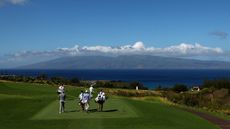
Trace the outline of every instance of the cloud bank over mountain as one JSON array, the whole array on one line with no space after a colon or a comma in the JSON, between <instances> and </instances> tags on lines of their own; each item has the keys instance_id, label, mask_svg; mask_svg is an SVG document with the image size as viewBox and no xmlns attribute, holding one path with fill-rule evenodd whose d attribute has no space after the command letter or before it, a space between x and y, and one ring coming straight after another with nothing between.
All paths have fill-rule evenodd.
<instances>
[{"instance_id":1,"label":"cloud bank over mountain","mask_svg":"<svg viewBox=\"0 0 230 129\"><path fill-rule=\"evenodd\" d=\"M207 47L197 43L193 44L182 43L178 45L163 48L149 47L145 47L144 43L142 42L137 42L132 45L126 45L117 47L107 46L85 46L81 47L77 45L71 48L57 48L56 50L46 51L24 51L13 54L9 54L8 56L12 58L17 58L24 57L22 58L33 56L76 56L81 55L79 56L86 55L92 55L90 54L97 55L106 55L104 56L113 55L143 55L141 54L148 55L154 55L167 56L180 57L201 56L201 55L205 56L220 55L224 53L224 51L220 48L216 47L216 48Z\"/></svg>"},{"instance_id":2,"label":"cloud bank over mountain","mask_svg":"<svg viewBox=\"0 0 230 129\"><path fill-rule=\"evenodd\" d=\"M109 56L130 55L151 55L155 56L174 57L178 57L194 59L218 60L219 59L227 61L229 61L229 52L227 52L220 48L216 47L215 48L204 46L198 43L192 44L184 43L178 44L180 45L175 45L162 48L156 47L146 47L143 42L139 41L132 44L115 47L113 46L103 46L99 45L95 46L82 46L75 45L74 47L68 48L58 48L54 50L44 51L23 51L12 54L9 54L5 56L5 60L0 61L0 65L3 64L7 64L7 62L20 62L24 64L30 62L32 63L51 59L68 56L89 56L94 55Z\"/></svg>"}]
</instances>

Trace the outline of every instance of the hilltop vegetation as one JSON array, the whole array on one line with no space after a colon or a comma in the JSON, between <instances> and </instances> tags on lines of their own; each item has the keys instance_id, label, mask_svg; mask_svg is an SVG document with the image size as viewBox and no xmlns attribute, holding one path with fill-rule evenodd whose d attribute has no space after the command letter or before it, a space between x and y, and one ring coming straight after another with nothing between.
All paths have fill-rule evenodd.
<instances>
[{"instance_id":1,"label":"hilltop vegetation","mask_svg":"<svg viewBox=\"0 0 230 129\"><path fill-rule=\"evenodd\" d=\"M226 79L220 79L216 80L206 80L200 88L202 90L198 91L192 91L188 89L185 85L178 84L171 88L163 89L158 87L157 90L161 92L163 97L167 98L170 101L177 104L187 105L187 106L200 108L214 112L226 113L224 114L229 115L230 115L230 80Z\"/></svg>"},{"instance_id":2,"label":"hilltop vegetation","mask_svg":"<svg viewBox=\"0 0 230 129\"><path fill-rule=\"evenodd\" d=\"M49 78L47 74L40 74L35 77L34 76L30 76L14 75L13 75L4 74L0 75L0 80L7 80L17 82L37 83L41 84L58 85L62 84L67 85L82 87L89 87L92 83L92 81L84 80L80 80L76 77L71 78L59 77L58 76L50 77ZM111 88L131 89L135 89L137 85L139 89L143 89L147 90L149 88L145 87L142 83L136 81L130 82L117 81L103 80L96 80L98 81L93 81L94 85L95 83L94 87Z\"/></svg>"}]
</instances>

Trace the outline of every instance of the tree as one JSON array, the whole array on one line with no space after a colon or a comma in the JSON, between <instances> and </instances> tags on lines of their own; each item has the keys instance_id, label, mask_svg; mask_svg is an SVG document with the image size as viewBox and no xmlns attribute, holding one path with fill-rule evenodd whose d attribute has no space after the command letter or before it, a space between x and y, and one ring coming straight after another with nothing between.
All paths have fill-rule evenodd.
<instances>
[{"instance_id":1,"label":"tree","mask_svg":"<svg viewBox=\"0 0 230 129\"><path fill-rule=\"evenodd\" d=\"M42 73L44 74L39 74L37 77L38 80L47 80L48 77L47 74L46 74Z\"/></svg>"},{"instance_id":2,"label":"tree","mask_svg":"<svg viewBox=\"0 0 230 129\"><path fill-rule=\"evenodd\" d=\"M171 89L174 91L178 93L188 91L188 89L186 85L181 84L177 84Z\"/></svg>"},{"instance_id":3,"label":"tree","mask_svg":"<svg viewBox=\"0 0 230 129\"><path fill-rule=\"evenodd\" d=\"M77 77L73 77L70 81L72 84L76 84L80 83L79 79Z\"/></svg>"}]
</instances>

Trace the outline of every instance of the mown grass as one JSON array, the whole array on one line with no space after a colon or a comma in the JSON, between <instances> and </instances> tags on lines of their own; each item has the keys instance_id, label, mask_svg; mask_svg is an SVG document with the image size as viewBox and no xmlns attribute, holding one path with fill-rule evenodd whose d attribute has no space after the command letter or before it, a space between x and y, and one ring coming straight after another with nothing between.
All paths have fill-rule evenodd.
<instances>
[{"instance_id":1,"label":"mown grass","mask_svg":"<svg viewBox=\"0 0 230 129\"><path fill-rule=\"evenodd\" d=\"M58 115L58 101L55 101L51 103L39 112L34 116L31 118L34 120L45 120L63 119L77 119L96 118L126 118L137 117L137 115L133 109L126 102L126 101L118 99L110 98L110 100L109 98L104 106L104 111L102 112L97 112L97 105L93 102L91 100L89 112L88 113L84 112L82 112L79 108L78 101L74 100L68 100L66 103L66 112L60 115L59 113ZM116 105L120 105L119 107Z\"/></svg>"},{"instance_id":2,"label":"mown grass","mask_svg":"<svg viewBox=\"0 0 230 129\"><path fill-rule=\"evenodd\" d=\"M183 111L171 106L164 104L159 101L135 100L128 98L110 96L108 100L105 104L105 109L109 112L96 112L93 110L89 113L79 112L79 108L77 105L76 99L79 93L80 89L73 87L66 87L67 100L66 105L67 110L72 111L62 114L58 114L56 87L46 86L48 85L42 85L22 83L16 83L2 82L0 85L0 125L1 125L0 129L154 129L219 129L216 126L190 113ZM91 101L91 110L96 108L95 104Z\"/></svg>"}]
</instances>

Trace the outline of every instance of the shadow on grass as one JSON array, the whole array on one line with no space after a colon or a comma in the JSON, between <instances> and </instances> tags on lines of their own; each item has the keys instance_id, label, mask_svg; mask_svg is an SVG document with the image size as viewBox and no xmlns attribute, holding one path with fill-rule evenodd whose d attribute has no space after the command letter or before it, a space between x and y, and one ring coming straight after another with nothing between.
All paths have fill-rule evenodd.
<instances>
[{"instance_id":1,"label":"shadow on grass","mask_svg":"<svg viewBox=\"0 0 230 129\"><path fill-rule=\"evenodd\" d=\"M119 111L117 109L113 109L107 110L99 111L96 109L91 109L87 111L92 112L114 112Z\"/></svg>"},{"instance_id":2,"label":"shadow on grass","mask_svg":"<svg viewBox=\"0 0 230 129\"><path fill-rule=\"evenodd\" d=\"M90 109L89 108L88 113L101 112L114 112L119 111L117 109L113 109L107 110L99 111L95 108L96 109ZM66 110L65 113L78 112L82 112L84 111L78 110Z\"/></svg>"},{"instance_id":3,"label":"shadow on grass","mask_svg":"<svg viewBox=\"0 0 230 129\"><path fill-rule=\"evenodd\" d=\"M92 112L97 112L97 109L90 109L87 111Z\"/></svg>"},{"instance_id":4,"label":"shadow on grass","mask_svg":"<svg viewBox=\"0 0 230 129\"><path fill-rule=\"evenodd\" d=\"M68 110L66 111L65 112L65 113L78 112L81 110Z\"/></svg>"},{"instance_id":5,"label":"shadow on grass","mask_svg":"<svg viewBox=\"0 0 230 129\"><path fill-rule=\"evenodd\" d=\"M119 110L116 109L113 109L109 110L104 110L101 112L115 112Z\"/></svg>"}]
</instances>

